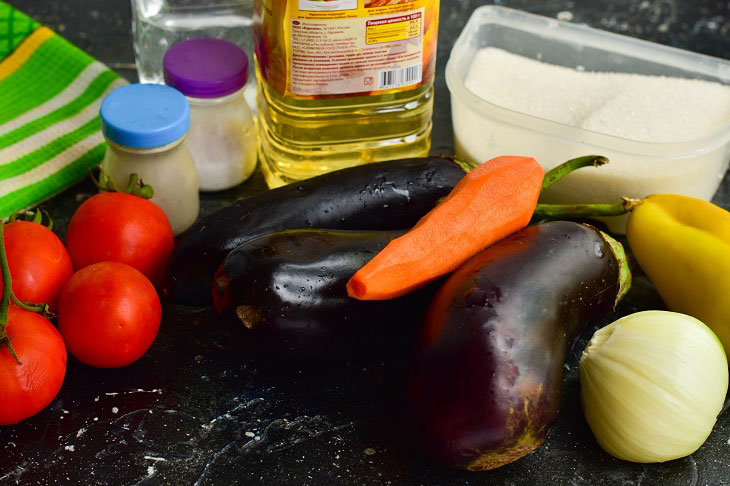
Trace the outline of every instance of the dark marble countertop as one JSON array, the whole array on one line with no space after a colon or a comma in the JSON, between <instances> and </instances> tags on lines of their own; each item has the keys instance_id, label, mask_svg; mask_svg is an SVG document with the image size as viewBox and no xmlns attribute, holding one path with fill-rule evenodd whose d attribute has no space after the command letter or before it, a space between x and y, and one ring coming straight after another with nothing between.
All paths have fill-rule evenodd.
<instances>
[{"instance_id":1,"label":"dark marble countertop","mask_svg":"<svg viewBox=\"0 0 730 486\"><path fill-rule=\"evenodd\" d=\"M96 370L70 359L64 388L48 409L19 425L0 428L0 484L353 484L512 484L718 485L730 483L730 416L722 415L706 444L688 458L649 466L611 459L595 442L581 412L576 364L590 332L575 346L566 363L562 406L559 420L543 446L523 459L492 472L474 474L447 469L420 456L393 418L399 408L401 359L389 357L329 365L305 366L255 359L246 354L241 330L220 322L211 311L166 306L160 335L150 351L139 362L120 370ZM506 0L495 3L720 57L730 58L730 1L641 0L547 1ZM52 28L129 79L136 80L130 26L130 6L127 0L8 0L12 4ZM433 152L453 151L450 105L443 74L450 47L474 8L486 2L463 0L442 0L434 121ZM601 325L630 312L664 306L649 282L640 275L628 297ZM42 206L54 216L61 235L78 201L94 189L85 181ZM237 198L263 190L263 179L259 173L239 188L202 197L202 212L207 213ZM713 202L730 209L730 180L726 177Z\"/></svg>"}]
</instances>

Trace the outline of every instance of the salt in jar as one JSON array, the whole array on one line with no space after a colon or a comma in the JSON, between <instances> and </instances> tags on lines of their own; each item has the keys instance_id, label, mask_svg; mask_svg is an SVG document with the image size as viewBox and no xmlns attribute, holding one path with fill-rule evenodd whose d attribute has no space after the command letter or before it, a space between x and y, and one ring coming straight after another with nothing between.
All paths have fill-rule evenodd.
<instances>
[{"instance_id":1,"label":"salt in jar","mask_svg":"<svg viewBox=\"0 0 730 486\"><path fill-rule=\"evenodd\" d=\"M113 91L104 98L100 111L102 130L108 146L102 165L103 169L118 188L126 187L130 175L135 172L145 184L152 186L155 195L150 199L165 212L176 236L194 223L199 213L198 181L193 160L186 146L182 143L190 124L189 106L187 100L179 91L164 85L142 84L132 84Z\"/></svg>"},{"instance_id":2,"label":"salt in jar","mask_svg":"<svg viewBox=\"0 0 730 486\"><path fill-rule=\"evenodd\" d=\"M239 46L225 40L209 38L197 38L180 42L172 46L165 55L163 65L166 84L182 92L187 98L190 104L191 127L186 142L195 163L201 191L216 191L236 186L248 178L255 169L257 158L256 133L252 114L243 94L248 80L248 56Z\"/></svg>"}]
</instances>

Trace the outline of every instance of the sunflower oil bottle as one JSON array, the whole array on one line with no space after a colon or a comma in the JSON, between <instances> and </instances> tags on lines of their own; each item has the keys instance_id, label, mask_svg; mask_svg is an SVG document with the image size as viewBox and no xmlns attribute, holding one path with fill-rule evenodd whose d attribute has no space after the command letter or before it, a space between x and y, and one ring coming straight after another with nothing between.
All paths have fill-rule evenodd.
<instances>
[{"instance_id":1,"label":"sunflower oil bottle","mask_svg":"<svg viewBox=\"0 0 730 486\"><path fill-rule=\"evenodd\" d=\"M259 140L259 157L268 185L274 187L346 167L377 161L426 155L430 148L439 0L254 0L254 24Z\"/></svg>"}]
</instances>

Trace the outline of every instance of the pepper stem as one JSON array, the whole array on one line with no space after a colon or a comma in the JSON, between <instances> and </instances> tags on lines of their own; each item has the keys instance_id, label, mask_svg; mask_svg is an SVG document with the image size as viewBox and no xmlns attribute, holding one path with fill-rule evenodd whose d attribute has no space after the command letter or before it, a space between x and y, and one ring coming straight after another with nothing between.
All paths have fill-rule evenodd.
<instances>
[{"instance_id":1,"label":"pepper stem","mask_svg":"<svg viewBox=\"0 0 730 486\"><path fill-rule=\"evenodd\" d=\"M587 155L569 160L557 166L545 174L542 186L542 191L547 189L570 173L578 169L589 166L598 167L609 162L609 161L606 157L597 155Z\"/></svg>"},{"instance_id":2,"label":"pepper stem","mask_svg":"<svg viewBox=\"0 0 730 486\"><path fill-rule=\"evenodd\" d=\"M4 242L4 224L0 221L0 269L2 276L2 297L0 300L0 350L6 346L9 352L18 364L22 364L19 359L12 345L11 340L6 331L8 323L8 318L9 308L11 300L14 296L12 290L12 279L10 273Z\"/></svg>"},{"instance_id":3,"label":"pepper stem","mask_svg":"<svg viewBox=\"0 0 730 486\"><path fill-rule=\"evenodd\" d=\"M590 217L615 216L626 214L642 203L642 200L624 197L623 196L621 202L610 204L599 203L591 204L538 204L534 213L533 217L537 219L566 219Z\"/></svg>"}]
</instances>

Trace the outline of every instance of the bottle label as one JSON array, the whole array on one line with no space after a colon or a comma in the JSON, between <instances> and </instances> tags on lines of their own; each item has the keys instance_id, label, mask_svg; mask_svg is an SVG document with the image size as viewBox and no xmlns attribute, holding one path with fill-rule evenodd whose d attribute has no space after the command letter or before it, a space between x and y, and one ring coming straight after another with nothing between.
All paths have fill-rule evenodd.
<instances>
[{"instance_id":1,"label":"bottle label","mask_svg":"<svg viewBox=\"0 0 730 486\"><path fill-rule=\"evenodd\" d=\"M262 71L263 77L274 86L284 87L284 95L312 99L336 96L363 96L413 89L433 80L439 0L290 0L285 7L287 14L282 18L284 43L272 43L279 47L279 56L286 55L275 64L286 69ZM277 0L264 0L263 27L265 37L267 10L275 17ZM269 78L283 74L286 80L273 80ZM270 62L275 60L269 51L267 58ZM261 57L257 46L257 56Z\"/></svg>"}]
</instances>

